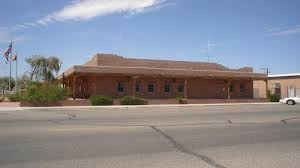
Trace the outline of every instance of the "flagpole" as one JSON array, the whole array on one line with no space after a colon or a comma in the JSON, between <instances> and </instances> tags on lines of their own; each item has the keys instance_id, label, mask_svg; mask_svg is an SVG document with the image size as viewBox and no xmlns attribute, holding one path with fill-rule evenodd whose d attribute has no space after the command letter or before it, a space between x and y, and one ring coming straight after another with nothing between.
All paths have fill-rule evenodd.
<instances>
[{"instance_id":1,"label":"flagpole","mask_svg":"<svg viewBox=\"0 0 300 168\"><path fill-rule=\"evenodd\" d=\"M12 47L12 40L11 42L11 46L9 54L9 57L10 69L9 84L9 91L12 91L11 85L12 83L12 57L11 59L12 55L12 50L13 52Z\"/></svg>"},{"instance_id":2,"label":"flagpole","mask_svg":"<svg viewBox=\"0 0 300 168\"><path fill-rule=\"evenodd\" d=\"M11 81L12 83L11 78L11 60L10 56L11 58L11 54L10 52L9 57L10 70L9 81L9 91L11 91Z\"/></svg>"},{"instance_id":3,"label":"flagpole","mask_svg":"<svg viewBox=\"0 0 300 168\"><path fill-rule=\"evenodd\" d=\"M15 76L16 80L15 82L16 88L16 92L20 91L19 90L18 83L18 56L17 51L15 56L16 66L16 78Z\"/></svg>"}]
</instances>

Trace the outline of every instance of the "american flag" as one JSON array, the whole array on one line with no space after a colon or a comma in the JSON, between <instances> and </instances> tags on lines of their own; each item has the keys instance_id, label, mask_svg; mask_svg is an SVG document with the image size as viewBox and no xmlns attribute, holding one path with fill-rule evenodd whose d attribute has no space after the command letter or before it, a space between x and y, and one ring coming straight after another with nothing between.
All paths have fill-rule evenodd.
<instances>
[{"instance_id":1,"label":"american flag","mask_svg":"<svg viewBox=\"0 0 300 168\"><path fill-rule=\"evenodd\" d=\"M4 52L0 50L0 57L2 55L4 59L4 61L7 65L7 60L5 56L4 57Z\"/></svg>"},{"instance_id":2,"label":"american flag","mask_svg":"<svg viewBox=\"0 0 300 168\"><path fill-rule=\"evenodd\" d=\"M11 57L12 61L16 61L17 59L17 53L13 53L15 54Z\"/></svg>"},{"instance_id":3,"label":"american flag","mask_svg":"<svg viewBox=\"0 0 300 168\"><path fill-rule=\"evenodd\" d=\"M9 45L8 49L6 49L6 51L4 53L4 58L5 56L7 63L9 60L9 56L12 52L12 41Z\"/></svg>"}]
</instances>

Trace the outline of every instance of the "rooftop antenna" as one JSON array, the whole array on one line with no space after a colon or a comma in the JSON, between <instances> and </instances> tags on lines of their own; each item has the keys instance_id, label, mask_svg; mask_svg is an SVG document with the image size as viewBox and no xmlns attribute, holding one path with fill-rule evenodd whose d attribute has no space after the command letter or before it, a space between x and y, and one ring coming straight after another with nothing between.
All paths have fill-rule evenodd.
<instances>
[{"instance_id":1,"label":"rooftop antenna","mask_svg":"<svg viewBox=\"0 0 300 168\"><path fill-rule=\"evenodd\" d=\"M216 45L210 42L212 41L208 40L207 45L207 54L208 62L211 62L211 57L209 53L211 49L211 47L215 46Z\"/></svg>"},{"instance_id":2,"label":"rooftop antenna","mask_svg":"<svg viewBox=\"0 0 300 168\"><path fill-rule=\"evenodd\" d=\"M268 74L267 75L271 74L271 72L269 68L267 67L265 68L259 68L264 71L264 73Z\"/></svg>"},{"instance_id":3,"label":"rooftop antenna","mask_svg":"<svg viewBox=\"0 0 300 168\"><path fill-rule=\"evenodd\" d=\"M209 53L210 47L210 41L208 39L207 48L207 52L208 64L210 61L210 57Z\"/></svg>"}]
</instances>

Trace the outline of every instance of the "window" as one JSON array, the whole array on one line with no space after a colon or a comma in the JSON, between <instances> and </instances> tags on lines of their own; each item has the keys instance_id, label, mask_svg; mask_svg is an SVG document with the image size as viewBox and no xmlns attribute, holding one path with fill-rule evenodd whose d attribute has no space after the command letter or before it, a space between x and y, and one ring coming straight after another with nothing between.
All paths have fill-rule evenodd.
<instances>
[{"instance_id":1,"label":"window","mask_svg":"<svg viewBox=\"0 0 300 168\"><path fill-rule=\"evenodd\" d=\"M244 84L240 84L240 92L245 92L245 85Z\"/></svg>"},{"instance_id":2,"label":"window","mask_svg":"<svg viewBox=\"0 0 300 168\"><path fill-rule=\"evenodd\" d=\"M140 85L138 84L136 84L136 89L135 87L136 91L136 92L140 92Z\"/></svg>"},{"instance_id":3,"label":"window","mask_svg":"<svg viewBox=\"0 0 300 168\"><path fill-rule=\"evenodd\" d=\"M149 84L148 87L148 92L153 93L154 91L154 84Z\"/></svg>"},{"instance_id":4,"label":"window","mask_svg":"<svg viewBox=\"0 0 300 168\"><path fill-rule=\"evenodd\" d=\"M178 92L180 93L184 92L184 85L179 85L177 88Z\"/></svg>"},{"instance_id":5,"label":"window","mask_svg":"<svg viewBox=\"0 0 300 168\"><path fill-rule=\"evenodd\" d=\"M118 89L117 87L118 91L119 92L124 92L124 87L123 83L120 83L119 81L118 85Z\"/></svg>"},{"instance_id":6,"label":"window","mask_svg":"<svg viewBox=\"0 0 300 168\"><path fill-rule=\"evenodd\" d=\"M165 91L167 93L169 93L171 89L170 84L165 84L164 92Z\"/></svg>"},{"instance_id":7,"label":"window","mask_svg":"<svg viewBox=\"0 0 300 168\"><path fill-rule=\"evenodd\" d=\"M229 92L234 92L234 86L235 85L231 84L229 90L231 91Z\"/></svg>"}]
</instances>

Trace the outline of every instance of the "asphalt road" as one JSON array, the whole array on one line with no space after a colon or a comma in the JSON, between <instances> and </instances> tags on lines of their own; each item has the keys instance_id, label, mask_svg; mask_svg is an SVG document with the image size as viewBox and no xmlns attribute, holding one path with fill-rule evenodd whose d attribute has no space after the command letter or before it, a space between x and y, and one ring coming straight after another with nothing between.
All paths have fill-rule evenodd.
<instances>
[{"instance_id":1,"label":"asphalt road","mask_svg":"<svg viewBox=\"0 0 300 168\"><path fill-rule=\"evenodd\" d=\"M300 106L272 105L239 105L237 106L173 107L140 107L104 109L66 109L11 111L0 111L0 168L58 168L62 167L91 168L97 167L118 168L179 168L183 167L218 168L298 168L300 164L300 117Z\"/></svg>"}]
</instances>

